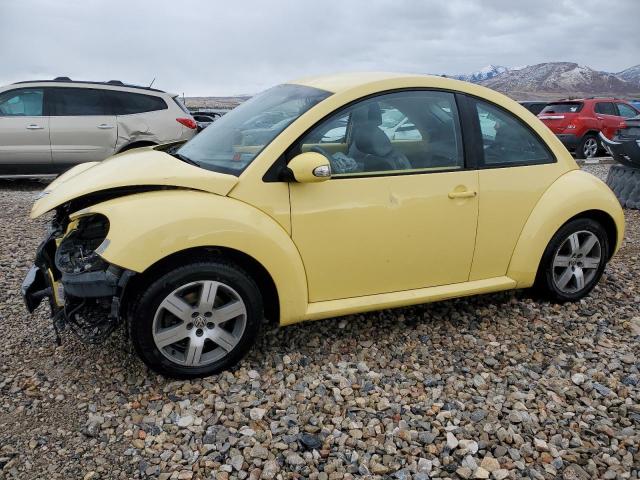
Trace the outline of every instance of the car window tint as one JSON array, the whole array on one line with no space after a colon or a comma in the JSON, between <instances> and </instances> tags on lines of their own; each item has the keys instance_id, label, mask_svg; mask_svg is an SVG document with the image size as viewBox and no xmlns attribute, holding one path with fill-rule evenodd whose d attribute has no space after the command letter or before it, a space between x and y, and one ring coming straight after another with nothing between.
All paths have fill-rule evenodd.
<instances>
[{"instance_id":1,"label":"car window tint","mask_svg":"<svg viewBox=\"0 0 640 480\"><path fill-rule=\"evenodd\" d=\"M44 95L42 89L20 89L3 92L0 96L0 116L42 116L43 112L43 99Z\"/></svg>"},{"instance_id":2,"label":"car window tint","mask_svg":"<svg viewBox=\"0 0 640 480\"><path fill-rule=\"evenodd\" d=\"M639 113L634 109L628 105L622 103L618 103L617 106L619 113L619 115L625 118L632 118L639 115Z\"/></svg>"},{"instance_id":3,"label":"car window tint","mask_svg":"<svg viewBox=\"0 0 640 480\"><path fill-rule=\"evenodd\" d=\"M51 101L52 115L59 116L78 116L105 115L106 113L101 90L96 89L76 88L53 88L51 91Z\"/></svg>"},{"instance_id":4,"label":"car window tint","mask_svg":"<svg viewBox=\"0 0 640 480\"><path fill-rule=\"evenodd\" d=\"M405 91L376 96L353 104L321 122L304 136L294 148L294 152L316 151L326 156L331 163L333 176L346 176L395 172L405 173L459 169L464 168L464 161L458 113L454 95L450 93L433 91Z\"/></svg>"},{"instance_id":5,"label":"car window tint","mask_svg":"<svg viewBox=\"0 0 640 480\"><path fill-rule=\"evenodd\" d=\"M583 104L582 102L560 102L556 103L551 103L545 106L540 112L541 114L554 113L576 113L582 110Z\"/></svg>"},{"instance_id":6,"label":"car window tint","mask_svg":"<svg viewBox=\"0 0 640 480\"><path fill-rule=\"evenodd\" d=\"M484 153L484 162L486 166L509 165L522 165L548 163L555 161L549 151L535 134L513 115L493 105L477 100L476 107L482 137Z\"/></svg>"},{"instance_id":7,"label":"car window tint","mask_svg":"<svg viewBox=\"0 0 640 480\"><path fill-rule=\"evenodd\" d=\"M119 91L105 90L105 96L111 113L117 115L127 115L168 109L166 102L161 98L156 96Z\"/></svg>"},{"instance_id":8,"label":"car window tint","mask_svg":"<svg viewBox=\"0 0 640 480\"><path fill-rule=\"evenodd\" d=\"M595 112L600 114L617 116L618 114L616 109L614 103L610 102L597 102L595 108Z\"/></svg>"}]
</instances>

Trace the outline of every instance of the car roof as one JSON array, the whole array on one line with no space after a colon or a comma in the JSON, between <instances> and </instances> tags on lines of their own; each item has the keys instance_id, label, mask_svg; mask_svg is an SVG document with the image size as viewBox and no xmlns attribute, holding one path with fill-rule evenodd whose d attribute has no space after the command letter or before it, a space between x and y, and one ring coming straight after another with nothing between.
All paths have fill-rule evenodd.
<instances>
[{"instance_id":1,"label":"car roof","mask_svg":"<svg viewBox=\"0 0 640 480\"><path fill-rule=\"evenodd\" d=\"M585 98L565 99L556 100L549 103L557 103L578 102L625 102L627 101L619 98L611 97L589 97Z\"/></svg>"},{"instance_id":2,"label":"car roof","mask_svg":"<svg viewBox=\"0 0 640 480\"><path fill-rule=\"evenodd\" d=\"M143 90L149 92L174 95L159 89L131 84L127 84L119 80L101 81L84 81L72 80L67 77L60 77L50 80L32 80L16 82L11 85L27 86L33 84L33 85L56 86L89 87L94 87L99 86L107 89L120 90L126 89L127 91L136 90Z\"/></svg>"},{"instance_id":3,"label":"car roof","mask_svg":"<svg viewBox=\"0 0 640 480\"><path fill-rule=\"evenodd\" d=\"M307 86L335 93L337 93L380 81L396 79L408 80L413 79L422 83L431 78L436 78L441 81L445 80L451 82L451 88L456 89L455 85L460 81L437 76L386 72L352 72L329 75L308 77L292 81L291 83Z\"/></svg>"}]
</instances>

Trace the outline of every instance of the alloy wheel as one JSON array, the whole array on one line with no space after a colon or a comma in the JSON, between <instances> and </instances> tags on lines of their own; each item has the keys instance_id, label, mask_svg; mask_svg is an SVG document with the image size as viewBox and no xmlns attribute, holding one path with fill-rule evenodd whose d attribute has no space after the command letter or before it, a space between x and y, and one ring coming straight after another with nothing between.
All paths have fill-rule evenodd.
<instances>
[{"instance_id":1,"label":"alloy wheel","mask_svg":"<svg viewBox=\"0 0 640 480\"><path fill-rule=\"evenodd\" d=\"M152 328L153 338L156 346L163 355L171 361L181 365L192 367L202 367L221 359L234 349L241 339L247 324L247 310L244 302L238 293L228 285L218 281L204 280L189 283L178 288L165 297L158 307L154 316Z\"/></svg>"},{"instance_id":2,"label":"alloy wheel","mask_svg":"<svg viewBox=\"0 0 640 480\"><path fill-rule=\"evenodd\" d=\"M598 143L596 139L592 137L585 139L583 147L583 153L585 158L592 158L596 156L598 149Z\"/></svg>"},{"instance_id":3,"label":"alloy wheel","mask_svg":"<svg viewBox=\"0 0 640 480\"><path fill-rule=\"evenodd\" d=\"M553 261L553 280L557 288L564 293L575 293L585 288L594 278L600 265L602 257L602 249L598 237L590 231L582 230L571 234L565 239L556 252Z\"/></svg>"}]
</instances>

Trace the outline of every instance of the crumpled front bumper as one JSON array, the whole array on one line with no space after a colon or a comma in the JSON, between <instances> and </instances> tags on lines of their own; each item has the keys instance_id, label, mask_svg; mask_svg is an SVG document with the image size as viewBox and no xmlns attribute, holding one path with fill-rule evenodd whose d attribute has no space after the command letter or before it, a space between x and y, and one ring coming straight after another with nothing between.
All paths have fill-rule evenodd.
<instances>
[{"instance_id":1,"label":"crumpled front bumper","mask_svg":"<svg viewBox=\"0 0 640 480\"><path fill-rule=\"evenodd\" d=\"M21 287L21 291L27 310L31 313L39 306L43 299L48 298L52 310L52 314L59 308L64 306L64 296L63 289L60 283L55 280L52 269L55 268L52 257L54 255L56 246L53 232L37 247L34 264L31 266L24 279Z\"/></svg>"},{"instance_id":2,"label":"crumpled front bumper","mask_svg":"<svg viewBox=\"0 0 640 480\"><path fill-rule=\"evenodd\" d=\"M36 309L44 298L52 298L52 289L50 283L47 281L46 276L40 268L33 264L25 277L22 284L21 291L27 310L31 313Z\"/></svg>"},{"instance_id":3,"label":"crumpled front bumper","mask_svg":"<svg viewBox=\"0 0 640 480\"><path fill-rule=\"evenodd\" d=\"M110 266L106 270L92 271L72 274L61 272L57 269L54 260L57 246L54 237L50 236L38 247L34 263L26 274L22 284L21 291L27 310L31 313L39 306L43 299L48 298L52 311L52 315L59 309L64 307L68 295L77 299L102 298L117 298L133 273L129 271Z\"/></svg>"}]
</instances>

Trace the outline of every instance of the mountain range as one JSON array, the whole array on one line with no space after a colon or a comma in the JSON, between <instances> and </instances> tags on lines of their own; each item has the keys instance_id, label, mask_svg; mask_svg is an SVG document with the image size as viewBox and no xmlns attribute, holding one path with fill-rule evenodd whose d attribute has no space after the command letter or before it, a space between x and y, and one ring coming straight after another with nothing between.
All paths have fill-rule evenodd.
<instances>
[{"instance_id":1,"label":"mountain range","mask_svg":"<svg viewBox=\"0 0 640 480\"><path fill-rule=\"evenodd\" d=\"M490 65L478 71L469 74L449 75L445 76L475 83L497 90L519 100L528 99L546 99L570 96L574 97L587 96L613 96L629 98L640 97L640 64L615 73L599 71L586 66L571 62L549 62L513 68L495 65Z\"/></svg>"},{"instance_id":2,"label":"mountain range","mask_svg":"<svg viewBox=\"0 0 640 480\"><path fill-rule=\"evenodd\" d=\"M517 100L549 100L567 97L604 96L614 96L624 98L640 98L640 64L615 73L596 70L586 66L571 62L549 62L510 68L498 65L490 65L472 73L444 76L479 84L501 92ZM186 97L186 105L191 108L233 108L252 96L250 95L240 95L233 97Z\"/></svg>"}]
</instances>

